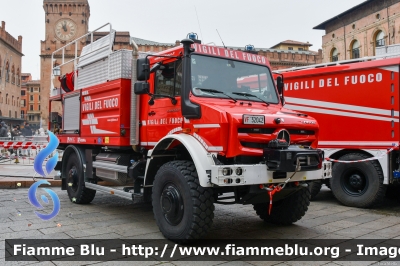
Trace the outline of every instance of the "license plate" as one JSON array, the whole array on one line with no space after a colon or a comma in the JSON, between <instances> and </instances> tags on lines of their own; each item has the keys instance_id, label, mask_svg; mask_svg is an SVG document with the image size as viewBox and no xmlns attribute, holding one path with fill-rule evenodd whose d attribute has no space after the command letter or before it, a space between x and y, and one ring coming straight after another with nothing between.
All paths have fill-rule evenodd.
<instances>
[{"instance_id":1,"label":"license plate","mask_svg":"<svg viewBox=\"0 0 400 266\"><path fill-rule=\"evenodd\" d=\"M243 124L251 124L264 125L265 123L265 117L262 115L243 115Z\"/></svg>"}]
</instances>

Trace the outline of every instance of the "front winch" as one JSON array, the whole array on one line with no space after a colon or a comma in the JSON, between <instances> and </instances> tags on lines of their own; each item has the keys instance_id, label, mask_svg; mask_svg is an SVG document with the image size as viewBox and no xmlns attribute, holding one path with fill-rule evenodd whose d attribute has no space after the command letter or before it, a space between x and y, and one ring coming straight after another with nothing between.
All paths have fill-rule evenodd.
<instances>
[{"instance_id":1,"label":"front winch","mask_svg":"<svg viewBox=\"0 0 400 266\"><path fill-rule=\"evenodd\" d=\"M296 169L297 160L300 162L300 166L303 171L309 171L321 169L324 158L324 152L319 149L308 149L292 146L285 148L281 148L274 143L273 147L265 148L263 153L266 164L268 166L268 170L272 171L289 172L294 172Z\"/></svg>"}]
</instances>

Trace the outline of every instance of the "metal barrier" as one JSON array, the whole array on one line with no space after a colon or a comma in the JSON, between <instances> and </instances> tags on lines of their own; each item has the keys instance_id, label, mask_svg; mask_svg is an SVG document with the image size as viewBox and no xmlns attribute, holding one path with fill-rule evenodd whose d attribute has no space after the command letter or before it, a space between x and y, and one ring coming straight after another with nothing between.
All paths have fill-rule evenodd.
<instances>
[{"instance_id":1,"label":"metal barrier","mask_svg":"<svg viewBox=\"0 0 400 266\"><path fill-rule=\"evenodd\" d=\"M30 137L24 137L4 138L0 138L0 164L6 164L4 163L13 164L19 164L17 163L26 164L33 164L34 160L36 156L42 149L46 147L48 143L47 136L34 136Z\"/></svg>"}]
</instances>

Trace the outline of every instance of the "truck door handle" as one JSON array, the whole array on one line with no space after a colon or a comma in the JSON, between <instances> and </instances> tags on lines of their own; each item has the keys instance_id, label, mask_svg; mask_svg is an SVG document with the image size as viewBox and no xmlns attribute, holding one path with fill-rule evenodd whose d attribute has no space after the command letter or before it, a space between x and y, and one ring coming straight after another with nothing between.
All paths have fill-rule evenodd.
<instances>
[{"instance_id":1,"label":"truck door handle","mask_svg":"<svg viewBox=\"0 0 400 266\"><path fill-rule=\"evenodd\" d=\"M150 116L152 116L156 114L154 111L152 111L147 114Z\"/></svg>"}]
</instances>

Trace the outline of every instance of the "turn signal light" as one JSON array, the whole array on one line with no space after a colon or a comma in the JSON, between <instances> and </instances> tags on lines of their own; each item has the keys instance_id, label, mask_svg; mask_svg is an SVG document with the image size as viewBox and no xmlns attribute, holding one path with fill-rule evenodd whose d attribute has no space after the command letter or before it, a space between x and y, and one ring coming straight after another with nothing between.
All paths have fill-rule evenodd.
<instances>
[{"instance_id":1,"label":"turn signal light","mask_svg":"<svg viewBox=\"0 0 400 266\"><path fill-rule=\"evenodd\" d=\"M184 133L189 134L191 132L190 128L183 128L182 131Z\"/></svg>"}]
</instances>

